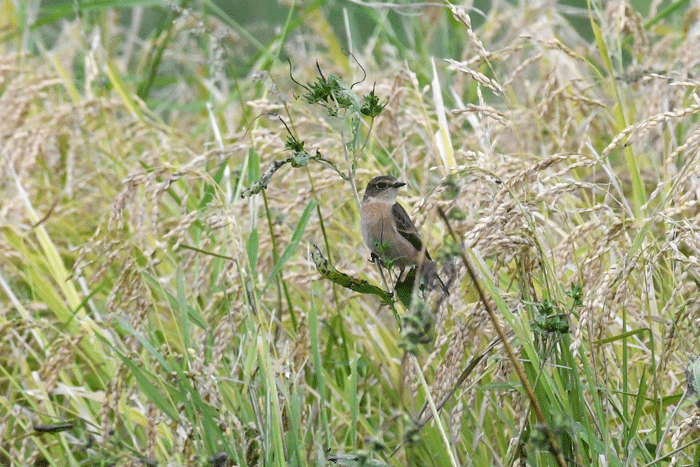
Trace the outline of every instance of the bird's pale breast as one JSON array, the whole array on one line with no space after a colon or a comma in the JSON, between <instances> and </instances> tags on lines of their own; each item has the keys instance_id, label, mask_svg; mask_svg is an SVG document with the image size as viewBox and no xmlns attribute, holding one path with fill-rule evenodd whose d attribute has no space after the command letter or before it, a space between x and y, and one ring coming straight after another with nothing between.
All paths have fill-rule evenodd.
<instances>
[{"instance_id":1,"label":"bird's pale breast","mask_svg":"<svg viewBox=\"0 0 700 467\"><path fill-rule=\"evenodd\" d=\"M375 203L362 203L361 230L363 239L372 252L381 257L394 260L394 265L400 267L416 264L418 253L412 245L398 233L395 227L390 204L377 202Z\"/></svg>"}]
</instances>

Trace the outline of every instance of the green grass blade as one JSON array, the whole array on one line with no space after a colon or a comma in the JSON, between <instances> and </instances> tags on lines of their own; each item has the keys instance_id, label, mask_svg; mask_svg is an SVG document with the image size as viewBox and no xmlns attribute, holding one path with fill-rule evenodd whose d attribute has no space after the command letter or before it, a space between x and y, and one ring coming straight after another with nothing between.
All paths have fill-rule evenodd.
<instances>
[{"instance_id":1,"label":"green grass blade","mask_svg":"<svg viewBox=\"0 0 700 467\"><path fill-rule=\"evenodd\" d=\"M134 362L117 350L114 350L116 354L131 371L141 391L143 391L145 397L153 403L173 420L180 421L180 416L176 408L167 397L165 397L151 381L145 372Z\"/></svg>"},{"instance_id":2,"label":"green grass blade","mask_svg":"<svg viewBox=\"0 0 700 467\"><path fill-rule=\"evenodd\" d=\"M312 212L316 208L317 202L312 200L306 207L300 218L289 244L273 268L269 276L267 281L262 289L261 293L264 293L269 286L286 263L293 255L297 248Z\"/></svg>"}]
</instances>

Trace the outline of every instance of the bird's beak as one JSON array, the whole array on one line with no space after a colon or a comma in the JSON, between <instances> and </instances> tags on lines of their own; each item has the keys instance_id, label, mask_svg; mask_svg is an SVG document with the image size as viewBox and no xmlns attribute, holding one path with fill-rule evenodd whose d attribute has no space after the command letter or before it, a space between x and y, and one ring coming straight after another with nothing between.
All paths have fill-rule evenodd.
<instances>
[{"instance_id":1,"label":"bird's beak","mask_svg":"<svg viewBox=\"0 0 700 467\"><path fill-rule=\"evenodd\" d=\"M404 186L407 184L404 182L397 182L393 185L395 188L399 188Z\"/></svg>"}]
</instances>

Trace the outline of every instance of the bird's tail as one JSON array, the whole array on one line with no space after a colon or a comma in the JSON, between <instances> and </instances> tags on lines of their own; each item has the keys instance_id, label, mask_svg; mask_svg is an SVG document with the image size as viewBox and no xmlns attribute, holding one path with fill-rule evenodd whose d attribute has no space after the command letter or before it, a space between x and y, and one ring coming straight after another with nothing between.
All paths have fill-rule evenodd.
<instances>
[{"instance_id":1,"label":"bird's tail","mask_svg":"<svg viewBox=\"0 0 700 467\"><path fill-rule=\"evenodd\" d=\"M434 276L434 278L442 290L445 294L445 295L449 296L449 292L446 285L444 283L436 272Z\"/></svg>"},{"instance_id":2,"label":"bird's tail","mask_svg":"<svg viewBox=\"0 0 700 467\"><path fill-rule=\"evenodd\" d=\"M449 295L449 292L446 286L439 276L437 270L437 264L433 261L429 261L421 265L421 273L428 286L432 288L436 282L445 294L445 295Z\"/></svg>"}]
</instances>

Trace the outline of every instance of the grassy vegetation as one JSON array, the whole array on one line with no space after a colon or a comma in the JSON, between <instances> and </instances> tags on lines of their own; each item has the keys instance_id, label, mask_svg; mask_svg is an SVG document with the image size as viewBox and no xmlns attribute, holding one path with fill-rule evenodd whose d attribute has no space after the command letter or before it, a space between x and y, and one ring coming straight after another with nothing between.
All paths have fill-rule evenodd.
<instances>
[{"instance_id":1,"label":"grassy vegetation","mask_svg":"<svg viewBox=\"0 0 700 467\"><path fill-rule=\"evenodd\" d=\"M616 1L573 7L554 3L514 5L500 0L467 10L445 4L389 6L357 1L292 4L279 24L269 19L272 42L208 1L177 7L137 1L119 9L117 2L37 4L0 0L0 465L342 466L693 465L698 464L696 394L686 386L684 371L697 353L700 268L700 191L698 70L700 66L699 10L687 1L655 2L640 8ZM359 233L358 203L366 182L384 172L408 183L399 198L414 219L452 294L445 300L439 290L395 300L374 265Z\"/></svg>"}]
</instances>

